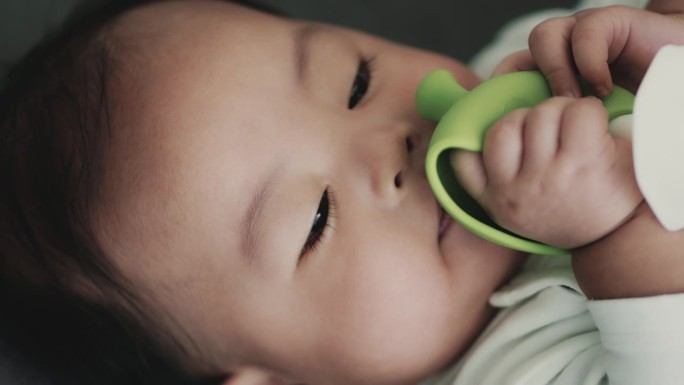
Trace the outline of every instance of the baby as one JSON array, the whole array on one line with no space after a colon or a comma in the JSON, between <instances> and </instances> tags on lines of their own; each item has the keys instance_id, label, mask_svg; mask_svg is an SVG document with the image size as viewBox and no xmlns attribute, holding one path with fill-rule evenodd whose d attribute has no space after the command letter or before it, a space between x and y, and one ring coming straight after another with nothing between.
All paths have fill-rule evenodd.
<instances>
[{"instance_id":1,"label":"baby","mask_svg":"<svg viewBox=\"0 0 684 385\"><path fill-rule=\"evenodd\" d=\"M33 59L44 72L27 85L10 86L2 105L2 302L13 310L6 321L20 343L40 344L37 355L57 372L66 364L94 373L83 383L147 383L152 376L162 383L189 381L222 384L412 384L430 377L462 355L495 314L488 297L521 269L525 255L484 241L447 218L433 197L425 177L424 156L434 125L417 115L413 95L420 79L432 69L447 68L468 89L481 80L462 63L436 54L400 45L344 28L278 17L231 3L215 1L166 1L139 5L110 19L92 18L46 58ZM584 122L606 120L598 101L560 97L531 110L513 113L492 128L482 160L466 153L455 162L471 192L503 225L556 246L576 248L575 272L583 290L594 299L682 292L681 265L668 247L683 244L683 235L660 230L641 198L630 172L629 145L608 137L600 124L570 133ZM579 174L558 174L580 188L621 197L615 204L589 202L553 189L554 200L530 202L527 197L536 187L510 167L524 148L524 161L542 178L556 142L564 134L577 140L568 159L582 161L587 178L573 179ZM530 47L538 66L549 75L555 90L575 89L568 77L554 78L554 65L570 72L571 57L547 53L546 34ZM642 48L631 39L607 59L621 58L630 66ZM677 17L640 12L633 19L673 20L672 32L684 30ZM531 66L527 56L519 54L502 64L501 71ZM548 223L559 215L572 220L553 226L533 227L529 223ZM526 137L514 146L505 140L524 128ZM681 2L653 1L650 8L661 13L665 4ZM653 275L671 277L653 288ZM597 86L607 72L589 81ZM644 254L649 255L649 268L643 269ZM568 197L568 207L555 205ZM587 146L595 156L585 159ZM645 40L656 34L645 29Z\"/></svg>"}]
</instances>

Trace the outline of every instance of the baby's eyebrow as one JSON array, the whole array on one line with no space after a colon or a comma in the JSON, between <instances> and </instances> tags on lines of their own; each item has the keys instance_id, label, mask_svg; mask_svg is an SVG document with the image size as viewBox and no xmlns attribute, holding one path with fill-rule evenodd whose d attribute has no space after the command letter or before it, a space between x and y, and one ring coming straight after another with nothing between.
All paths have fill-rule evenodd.
<instances>
[{"instance_id":1,"label":"baby's eyebrow","mask_svg":"<svg viewBox=\"0 0 684 385\"><path fill-rule=\"evenodd\" d=\"M269 177L259 183L253 194L249 204L242 218L240 227L241 231L242 249L242 253L249 265L258 261L261 251L260 249L263 244L263 230L267 203L273 195L273 186L278 172L269 172Z\"/></svg>"},{"instance_id":2,"label":"baby's eyebrow","mask_svg":"<svg viewBox=\"0 0 684 385\"><path fill-rule=\"evenodd\" d=\"M297 82L302 82L308 74L309 66L309 60L310 44L315 35L316 35L321 31L321 27L319 24L311 23L307 23L298 28L294 31L293 46Z\"/></svg>"}]
</instances>

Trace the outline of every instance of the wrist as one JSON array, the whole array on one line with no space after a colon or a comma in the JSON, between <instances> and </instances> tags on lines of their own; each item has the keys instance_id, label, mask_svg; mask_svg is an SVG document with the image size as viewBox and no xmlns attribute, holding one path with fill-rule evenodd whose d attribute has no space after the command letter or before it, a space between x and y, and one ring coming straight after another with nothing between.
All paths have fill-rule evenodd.
<instances>
[{"instance_id":1,"label":"wrist","mask_svg":"<svg viewBox=\"0 0 684 385\"><path fill-rule=\"evenodd\" d=\"M670 232L662 227L647 204L643 201L629 220L613 232L597 241L573 251L572 255L573 267L578 283L587 297L593 299L633 298L684 292L684 282L681 278L684 274L684 259L680 258L681 249L684 244L684 231Z\"/></svg>"},{"instance_id":2,"label":"wrist","mask_svg":"<svg viewBox=\"0 0 684 385\"><path fill-rule=\"evenodd\" d=\"M634 220L638 214L643 209L642 205L648 205L642 197L640 202L636 206L636 207L621 220L614 225L592 239L588 240L582 244L576 246L570 249L573 253L580 250L584 248L591 247L591 245L613 236L619 236L619 232L624 230L627 224Z\"/></svg>"}]
</instances>

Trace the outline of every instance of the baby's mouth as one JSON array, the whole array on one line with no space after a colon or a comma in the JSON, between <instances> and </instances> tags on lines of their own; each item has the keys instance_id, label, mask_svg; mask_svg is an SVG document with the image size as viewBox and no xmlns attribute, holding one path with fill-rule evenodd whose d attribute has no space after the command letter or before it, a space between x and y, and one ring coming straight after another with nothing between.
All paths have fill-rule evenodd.
<instances>
[{"instance_id":1,"label":"baby's mouth","mask_svg":"<svg viewBox=\"0 0 684 385\"><path fill-rule=\"evenodd\" d=\"M441 241L443 237L447 230L453 222L453 220L440 206L439 209L440 214L439 218L438 237L438 241Z\"/></svg>"}]
</instances>

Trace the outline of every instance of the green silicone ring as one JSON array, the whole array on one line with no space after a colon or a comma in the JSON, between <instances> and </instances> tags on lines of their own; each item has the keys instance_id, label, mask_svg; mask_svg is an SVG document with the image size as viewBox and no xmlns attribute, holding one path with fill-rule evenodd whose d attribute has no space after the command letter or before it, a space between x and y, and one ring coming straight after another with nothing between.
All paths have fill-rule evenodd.
<instances>
[{"instance_id":1,"label":"green silicone ring","mask_svg":"<svg viewBox=\"0 0 684 385\"><path fill-rule=\"evenodd\" d=\"M511 73L489 79L470 91L462 88L447 70L436 70L427 75L421 82L416 93L417 108L423 117L439 122L432 137L426 157L426 171L429 183L438 201L449 215L475 234L487 240L509 248L531 253L549 255L567 254L567 251L523 237L500 227L492 220L473 198L469 196L461 186L449 163L449 154L455 150L481 151L486 132L497 120L515 109L532 107L551 97L551 91L543 75L537 71L527 71ZM632 113L634 95L615 85L613 92L604 102L611 120L619 116Z\"/></svg>"}]
</instances>

